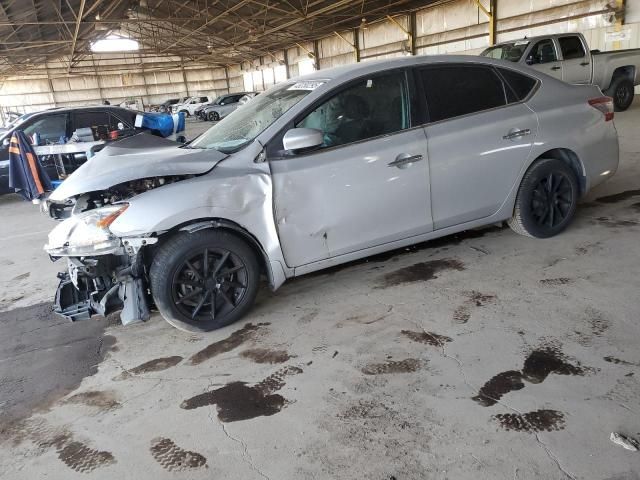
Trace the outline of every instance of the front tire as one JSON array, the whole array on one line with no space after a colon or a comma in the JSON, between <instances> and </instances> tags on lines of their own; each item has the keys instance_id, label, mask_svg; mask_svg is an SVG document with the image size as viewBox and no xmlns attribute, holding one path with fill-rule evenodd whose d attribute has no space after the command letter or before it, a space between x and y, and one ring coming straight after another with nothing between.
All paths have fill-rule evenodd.
<instances>
[{"instance_id":1,"label":"front tire","mask_svg":"<svg viewBox=\"0 0 640 480\"><path fill-rule=\"evenodd\" d=\"M190 114L188 110L182 110L178 113L184 113L185 115L185 117L190 117Z\"/></svg>"},{"instance_id":2,"label":"front tire","mask_svg":"<svg viewBox=\"0 0 640 480\"><path fill-rule=\"evenodd\" d=\"M191 332L207 332L226 326L238 320L248 312L254 301L258 290L260 271L256 255L249 245L239 237L226 231L209 229L192 233L180 232L161 245L155 255L149 273L152 295L158 309L167 322L180 329Z\"/></svg>"},{"instance_id":3,"label":"front tire","mask_svg":"<svg viewBox=\"0 0 640 480\"><path fill-rule=\"evenodd\" d=\"M212 121L219 121L220 119L220 117L218 113L216 112L210 112L209 115L209 120Z\"/></svg>"},{"instance_id":4,"label":"front tire","mask_svg":"<svg viewBox=\"0 0 640 480\"><path fill-rule=\"evenodd\" d=\"M611 85L607 90L607 95L613 98L615 111L618 112L627 110L632 104L634 97L634 86L632 81L624 77L618 77L612 81Z\"/></svg>"},{"instance_id":5,"label":"front tire","mask_svg":"<svg viewBox=\"0 0 640 480\"><path fill-rule=\"evenodd\" d=\"M530 237L541 238L547 238L558 234L568 226L574 216L579 195L579 189L576 177L572 169L563 161L555 159L540 159L533 164L526 173L520 185L516 199L513 216L508 222L509 226L517 233Z\"/></svg>"}]
</instances>

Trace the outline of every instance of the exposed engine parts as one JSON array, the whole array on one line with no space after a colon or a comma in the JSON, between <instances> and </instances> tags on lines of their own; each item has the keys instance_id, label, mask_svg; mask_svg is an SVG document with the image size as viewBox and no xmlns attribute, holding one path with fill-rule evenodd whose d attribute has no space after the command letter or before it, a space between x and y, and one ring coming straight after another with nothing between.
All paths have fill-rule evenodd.
<instances>
[{"instance_id":1,"label":"exposed engine parts","mask_svg":"<svg viewBox=\"0 0 640 480\"><path fill-rule=\"evenodd\" d=\"M51 217L55 219L64 219L72 215L126 200L134 196L159 187L165 185L193 177L193 175L176 175L174 176L154 177L130 181L116 185L106 190L86 193L77 197L75 201L70 200L63 204L59 203L49 202L44 206Z\"/></svg>"}]
</instances>

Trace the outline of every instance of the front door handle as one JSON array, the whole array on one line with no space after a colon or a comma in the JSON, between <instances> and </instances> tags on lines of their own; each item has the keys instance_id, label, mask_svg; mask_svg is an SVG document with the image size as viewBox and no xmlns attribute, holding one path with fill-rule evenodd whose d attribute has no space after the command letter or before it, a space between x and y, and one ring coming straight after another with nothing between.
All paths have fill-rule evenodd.
<instances>
[{"instance_id":1,"label":"front door handle","mask_svg":"<svg viewBox=\"0 0 640 480\"><path fill-rule=\"evenodd\" d=\"M590 65L590 62L581 62L580 64L581 66L585 66Z\"/></svg>"},{"instance_id":2,"label":"front door handle","mask_svg":"<svg viewBox=\"0 0 640 480\"><path fill-rule=\"evenodd\" d=\"M559 70L562 68L559 66L555 66L551 67L551 70Z\"/></svg>"},{"instance_id":3,"label":"front door handle","mask_svg":"<svg viewBox=\"0 0 640 480\"><path fill-rule=\"evenodd\" d=\"M411 164L417 162L423 160L423 156L421 154L413 155L408 154L404 153L406 154L401 154L396 157L396 159L388 164L389 167L405 168Z\"/></svg>"},{"instance_id":4,"label":"front door handle","mask_svg":"<svg viewBox=\"0 0 640 480\"><path fill-rule=\"evenodd\" d=\"M507 140L511 140L517 138L529 135L531 134L531 130L529 129L523 129L521 130L514 130L510 131L507 135L503 136L503 139Z\"/></svg>"}]
</instances>

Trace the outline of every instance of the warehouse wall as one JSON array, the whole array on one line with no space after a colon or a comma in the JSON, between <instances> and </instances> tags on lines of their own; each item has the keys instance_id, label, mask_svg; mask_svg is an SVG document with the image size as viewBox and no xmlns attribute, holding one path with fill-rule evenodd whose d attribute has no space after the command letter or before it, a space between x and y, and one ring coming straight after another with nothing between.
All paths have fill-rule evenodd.
<instances>
[{"instance_id":1,"label":"warehouse wall","mask_svg":"<svg viewBox=\"0 0 640 480\"><path fill-rule=\"evenodd\" d=\"M410 40L411 14L401 15L352 30L340 31L314 42L297 43L288 49L225 68L203 64L193 65L177 57L140 58L136 53L93 56L81 59L73 68L74 75L67 75L68 65L62 62L46 64L34 74L9 77L0 81L0 108L22 111L38 110L52 106L96 104L107 98L114 105L130 98L140 98L146 105L160 103L168 98L192 95L217 95L231 91L254 90L261 91L282 80L312 71L350 63L411 54L412 46L417 55L453 53L476 54L489 45L489 20L473 0L452 0L415 12L414 43ZM640 48L640 0L627 0L625 23L620 31L625 38L617 43L610 34L617 30L611 13L606 11L609 0L498 0L497 41L556 32L583 32L593 49ZM486 7L490 0L481 0Z\"/></svg>"}]
</instances>

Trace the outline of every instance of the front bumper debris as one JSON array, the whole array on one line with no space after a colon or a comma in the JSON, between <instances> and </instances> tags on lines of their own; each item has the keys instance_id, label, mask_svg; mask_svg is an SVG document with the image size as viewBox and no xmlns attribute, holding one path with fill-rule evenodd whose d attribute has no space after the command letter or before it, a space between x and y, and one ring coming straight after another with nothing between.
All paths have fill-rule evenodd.
<instances>
[{"instance_id":1,"label":"front bumper debris","mask_svg":"<svg viewBox=\"0 0 640 480\"><path fill-rule=\"evenodd\" d=\"M133 256L123 255L108 255L91 258L68 257L68 271L58 274L60 281L55 298L55 313L71 321L86 320L95 315L106 315L121 310L120 317L123 325L147 320L150 315L145 293L145 287L141 255L139 253Z\"/></svg>"}]
</instances>

